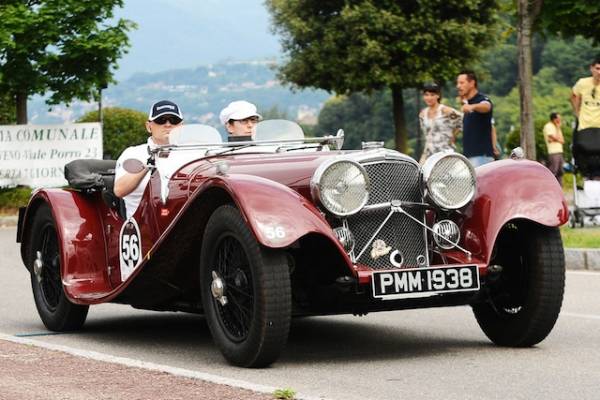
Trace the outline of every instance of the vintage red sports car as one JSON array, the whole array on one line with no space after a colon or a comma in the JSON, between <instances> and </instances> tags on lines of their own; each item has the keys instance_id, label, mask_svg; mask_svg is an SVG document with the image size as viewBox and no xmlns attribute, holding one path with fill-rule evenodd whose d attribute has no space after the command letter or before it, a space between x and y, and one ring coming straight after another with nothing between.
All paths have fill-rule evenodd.
<instances>
[{"instance_id":1,"label":"vintage red sports car","mask_svg":"<svg viewBox=\"0 0 600 400\"><path fill-rule=\"evenodd\" d=\"M65 167L70 188L36 190L26 208L20 210L18 236L23 261L30 274L35 303L44 325L55 332L82 328L90 305L108 302L128 304L141 309L204 313L215 343L229 363L249 367L269 366L284 349L293 316L353 313L357 315L378 311L445 306L470 305L481 328L491 341L502 346L532 346L543 340L552 330L562 305L565 269L563 247L558 227L568 220L568 208L559 185L547 168L522 158L502 160L474 169L460 153L437 153L421 166L407 155L367 142L360 151L340 151L343 135L305 139L301 129L290 121L261 122L253 139L223 143L216 129L194 124L171 133L171 144L148 152L152 175L136 213L125 219L121 202L112 192L115 161L79 160Z\"/></svg>"}]
</instances>

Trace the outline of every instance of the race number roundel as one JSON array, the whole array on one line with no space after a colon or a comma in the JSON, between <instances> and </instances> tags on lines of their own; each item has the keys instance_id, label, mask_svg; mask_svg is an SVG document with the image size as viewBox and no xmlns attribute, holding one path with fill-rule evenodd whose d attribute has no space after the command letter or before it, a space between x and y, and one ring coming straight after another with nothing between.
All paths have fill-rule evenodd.
<instances>
[{"instance_id":1,"label":"race number roundel","mask_svg":"<svg viewBox=\"0 0 600 400\"><path fill-rule=\"evenodd\" d=\"M137 267L140 264L142 251L141 238L139 227L135 219L129 218L123 225L121 229L119 243L120 270L121 274L121 280L125 281Z\"/></svg>"}]
</instances>

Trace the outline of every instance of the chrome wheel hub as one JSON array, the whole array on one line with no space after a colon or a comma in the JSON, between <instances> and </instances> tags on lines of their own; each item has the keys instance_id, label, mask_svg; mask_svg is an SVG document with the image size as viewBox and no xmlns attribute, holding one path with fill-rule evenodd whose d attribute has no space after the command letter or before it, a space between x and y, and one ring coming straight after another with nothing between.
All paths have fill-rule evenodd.
<instances>
[{"instance_id":1,"label":"chrome wheel hub","mask_svg":"<svg viewBox=\"0 0 600 400\"><path fill-rule=\"evenodd\" d=\"M40 251L36 251L36 258L33 263L33 272L39 284L41 282L42 278L42 272L44 265L43 261L42 260L42 255Z\"/></svg>"},{"instance_id":2,"label":"chrome wheel hub","mask_svg":"<svg viewBox=\"0 0 600 400\"><path fill-rule=\"evenodd\" d=\"M227 298L225 295L225 288L226 290L225 284L221 277L217 273L217 272L213 270L212 273L211 292L214 298L224 307L228 302Z\"/></svg>"}]
</instances>

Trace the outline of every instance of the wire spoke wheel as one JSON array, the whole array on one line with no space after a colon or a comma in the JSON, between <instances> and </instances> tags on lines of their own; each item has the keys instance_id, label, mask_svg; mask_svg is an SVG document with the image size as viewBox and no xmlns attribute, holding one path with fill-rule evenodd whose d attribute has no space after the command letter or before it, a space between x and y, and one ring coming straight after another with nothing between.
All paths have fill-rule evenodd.
<instances>
[{"instance_id":1,"label":"wire spoke wheel","mask_svg":"<svg viewBox=\"0 0 600 400\"><path fill-rule=\"evenodd\" d=\"M232 364L245 367L264 367L275 361L285 345L288 336L291 317L291 288L288 263L285 251L265 248L258 243L238 210L230 205L224 205L215 210L208 221L203 238L200 265L200 282L202 302L208 326L215 342L226 359Z\"/></svg>"},{"instance_id":2,"label":"wire spoke wheel","mask_svg":"<svg viewBox=\"0 0 600 400\"><path fill-rule=\"evenodd\" d=\"M71 303L64 291L62 282L60 248L59 235L50 208L49 204L42 204L35 212L31 226L27 234L27 239L24 243L27 247L28 266L30 270L32 290L37 310L45 326L51 331L71 331L81 329L86 319L89 307L88 306Z\"/></svg>"},{"instance_id":3,"label":"wire spoke wheel","mask_svg":"<svg viewBox=\"0 0 600 400\"><path fill-rule=\"evenodd\" d=\"M226 292L227 304L223 305L213 297L213 301L218 310L218 315L223 328L225 332L231 340L239 342L247 338L248 333L253 316L254 303L253 288L248 284L252 282L252 274L247 257L241 245L234 237L225 236L218 245L217 250L218 256L215 265L215 270L217 274L224 282Z\"/></svg>"},{"instance_id":4,"label":"wire spoke wheel","mask_svg":"<svg viewBox=\"0 0 600 400\"><path fill-rule=\"evenodd\" d=\"M40 273L39 279L42 296L49 310L56 310L62 295L62 284L60 276L60 270L57 235L54 227L50 225L46 225L42 233L41 261L43 266Z\"/></svg>"}]
</instances>

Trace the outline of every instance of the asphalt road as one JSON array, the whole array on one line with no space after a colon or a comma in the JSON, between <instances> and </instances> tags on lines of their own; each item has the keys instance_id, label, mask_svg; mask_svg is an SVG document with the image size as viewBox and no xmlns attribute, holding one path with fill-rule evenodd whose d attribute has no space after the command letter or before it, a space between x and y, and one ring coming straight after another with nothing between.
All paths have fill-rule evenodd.
<instances>
[{"instance_id":1,"label":"asphalt road","mask_svg":"<svg viewBox=\"0 0 600 400\"><path fill-rule=\"evenodd\" d=\"M343 316L306 318L294 321L288 344L280 360L270 368L255 370L237 368L227 365L213 345L203 317L179 313L146 312L119 305L99 305L91 308L84 330L75 334L48 334L37 315L33 301L28 276L19 257L14 228L0 229L0 317L0 333L15 335L32 335L36 340L197 371L274 387L289 387L305 394L333 399L545 399L599 399L600 392L600 273L568 271L565 302L562 313L551 335L538 346L528 349L506 349L493 346L482 333L468 307L402 311L370 314L364 317Z\"/></svg>"}]
</instances>

